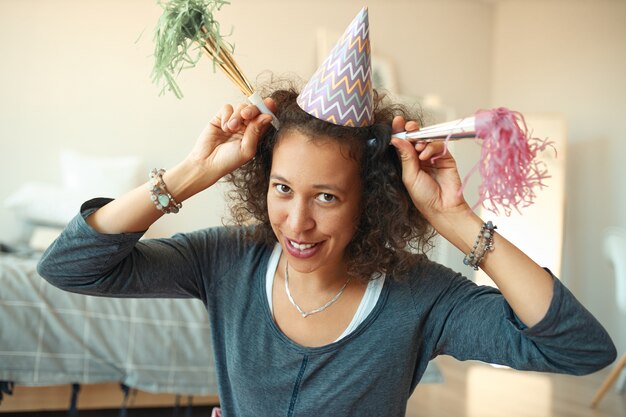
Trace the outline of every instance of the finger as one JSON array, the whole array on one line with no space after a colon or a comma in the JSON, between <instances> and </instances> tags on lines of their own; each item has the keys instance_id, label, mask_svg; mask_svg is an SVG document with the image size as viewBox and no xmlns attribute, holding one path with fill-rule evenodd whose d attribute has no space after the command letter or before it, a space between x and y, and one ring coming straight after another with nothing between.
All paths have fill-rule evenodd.
<instances>
[{"instance_id":1,"label":"finger","mask_svg":"<svg viewBox=\"0 0 626 417\"><path fill-rule=\"evenodd\" d=\"M420 125L417 121L411 120L406 123L404 129L407 131L416 131L420 129Z\"/></svg>"},{"instance_id":2,"label":"finger","mask_svg":"<svg viewBox=\"0 0 626 417\"><path fill-rule=\"evenodd\" d=\"M261 116L254 119L255 120L250 121L243 135L241 143L241 152L242 156L246 161L254 157L256 153L258 141L272 121L272 117L269 115L261 115Z\"/></svg>"},{"instance_id":3,"label":"finger","mask_svg":"<svg viewBox=\"0 0 626 417\"><path fill-rule=\"evenodd\" d=\"M239 103L236 108L230 117L227 123L227 126L230 131L234 132L238 131L241 126L243 126L243 122L241 113L244 108L251 107L244 103Z\"/></svg>"},{"instance_id":4,"label":"finger","mask_svg":"<svg viewBox=\"0 0 626 417\"><path fill-rule=\"evenodd\" d=\"M397 138L391 138L391 144L395 147L402 166L402 176L405 178L415 178L419 172L420 168L418 156L412 144L405 140Z\"/></svg>"},{"instance_id":5,"label":"finger","mask_svg":"<svg viewBox=\"0 0 626 417\"><path fill-rule=\"evenodd\" d=\"M405 122L404 118L401 116L395 116L392 122L392 133L396 133L401 132L404 130Z\"/></svg>"},{"instance_id":6,"label":"finger","mask_svg":"<svg viewBox=\"0 0 626 417\"><path fill-rule=\"evenodd\" d=\"M222 130L227 131L228 131L228 128L227 123L230 119L234 111L233 106L229 104L225 104L219 113L219 117L221 122L221 126Z\"/></svg>"},{"instance_id":7,"label":"finger","mask_svg":"<svg viewBox=\"0 0 626 417\"><path fill-rule=\"evenodd\" d=\"M419 152L419 159L423 161L427 160L435 156L443 156L446 150L445 143L441 142L432 142L427 144L421 152Z\"/></svg>"},{"instance_id":8,"label":"finger","mask_svg":"<svg viewBox=\"0 0 626 417\"><path fill-rule=\"evenodd\" d=\"M261 113L259 109L254 105L251 105L247 106L242 110L241 115L244 120L251 120L258 116Z\"/></svg>"},{"instance_id":9,"label":"finger","mask_svg":"<svg viewBox=\"0 0 626 417\"><path fill-rule=\"evenodd\" d=\"M268 97L269 98L264 99L264 102L268 109L274 113L277 111L277 105L273 99Z\"/></svg>"},{"instance_id":10,"label":"finger","mask_svg":"<svg viewBox=\"0 0 626 417\"><path fill-rule=\"evenodd\" d=\"M212 125L221 129L224 129L225 122L226 122L232 113L232 106L228 105L224 105L212 118L209 123Z\"/></svg>"},{"instance_id":11,"label":"finger","mask_svg":"<svg viewBox=\"0 0 626 417\"><path fill-rule=\"evenodd\" d=\"M221 112L213 116L213 117L209 122L209 124L213 126L221 129L222 127L221 116Z\"/></svg>"},{"instance_id":12,"label":"finger","mask_svg":"<svg viewBox=\"0 0 626 417\"><path fill-rule=\"evenodd\" d=\"M253 119L262 113L256 106L252 105L253 106L248 106L242 110L242 115L243 119L248 121ZM266 106L272 113L276 112L277 106L273 99L267 98L263 100Z\"/></svg>"},{"instance_id":13,"label":"finger","mask_svg":"<svg viewBox=\"0 0 626 417\"><path fill-rule=\"evenodd\" d=\"M419 142L415 142L414 146L415 150L419 153L421 152L427 147L428 143L429 142L420 141Z\"/></svg>"}]
</instances>

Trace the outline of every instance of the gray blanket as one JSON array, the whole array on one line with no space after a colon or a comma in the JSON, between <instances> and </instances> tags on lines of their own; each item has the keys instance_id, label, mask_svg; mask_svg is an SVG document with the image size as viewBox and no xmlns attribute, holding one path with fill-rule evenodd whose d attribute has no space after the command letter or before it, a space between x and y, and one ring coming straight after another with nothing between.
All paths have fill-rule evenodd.
<instances>
[{"instance_id":1,"label":"gray blanket","mask_svg":"<svg viewBox=\"0 0 626 417\"><path fill-rule=\"evenodd\" d=\"M19 385L46 385L80 383L120 382L132 387L151 392L165 392L192 395L216 394L217 390L207 313L200 300L162 299L118 299L93 297L67 293L52 286L36 273L36 260L0 255L0 380L12 381Z\"/></svg>"}]
</instances>

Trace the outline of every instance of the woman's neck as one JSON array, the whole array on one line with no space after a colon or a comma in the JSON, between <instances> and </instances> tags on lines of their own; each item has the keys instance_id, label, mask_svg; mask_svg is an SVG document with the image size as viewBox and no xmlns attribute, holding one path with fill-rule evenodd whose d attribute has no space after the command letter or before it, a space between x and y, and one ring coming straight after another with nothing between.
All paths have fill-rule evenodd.
<instances>
[{"instance_id":1,"label":"woman's neck","mask_svg":"<svg viewBox=\"0 0 626 417\"><path fill-rule=\"evenodd\" d=\"M336 265L326 265L313 271L307 272L303 272L295 270L292 265L288 264L286 257L282 256L278 266L277 272L281 275L282 279L285 279L285 274L288 274L290 287L297 288L298 292L303 292L309 294L318 294L336 290L344 285L349 278L344 262Z\"/></svg>"}]
</instances>

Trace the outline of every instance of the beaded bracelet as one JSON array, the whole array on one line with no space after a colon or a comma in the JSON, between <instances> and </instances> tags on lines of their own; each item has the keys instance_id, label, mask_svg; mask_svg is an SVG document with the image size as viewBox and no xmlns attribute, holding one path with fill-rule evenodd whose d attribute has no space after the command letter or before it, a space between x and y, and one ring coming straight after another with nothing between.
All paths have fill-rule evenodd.
<instances>
[{"instance_id":1,"label":"beaded bracelet","mask_svg":"<svg viewBox=\"0 0 626 417\"><path fill-rule=\"evenodd\" d=\"M493 251L493 236L497 227L490 221L482 224L481 228L474 245L470 253L464 257L463 262L466 265L473 267L474 270L478 270L480 264L488 252Z\"/></svg>"},{"instance_id":2,"label":"beaded bracelet","mask_svg":"<svg viewBox=\"0 0 626 417\"><path fill-rule=\"evenodd\" d=\"M174 213L178 213L182 206L182 204L177 202L169 192L163 179L164 169L155 169L150 170L148 188L150 191L150 197L157 209L167 214Z\"/></svg>"}]
</instances>

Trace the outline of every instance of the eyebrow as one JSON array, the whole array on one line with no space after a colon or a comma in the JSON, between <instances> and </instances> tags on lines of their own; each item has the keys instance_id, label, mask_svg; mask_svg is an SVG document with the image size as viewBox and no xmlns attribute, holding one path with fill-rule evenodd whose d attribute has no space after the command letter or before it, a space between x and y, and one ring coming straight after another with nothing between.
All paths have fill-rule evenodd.
<instances>
[{"instance_id":1,"label":"eyebrow","mask_svg":"<svg viewBox=\"0 0 626 417\"><path fill-rule=\"evenodd\" d=\"M323 190L327 190L342 194L346 192L341 188L336 185L330 184L315 184L312 186L314 189ZM285 178L280 175L274 174L270 176L270 179L276 180L282 182L283 182L288 185L289 181Z\"/></svg>"}]
</instances>

